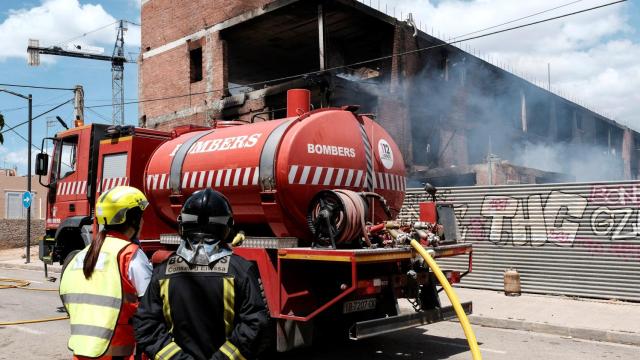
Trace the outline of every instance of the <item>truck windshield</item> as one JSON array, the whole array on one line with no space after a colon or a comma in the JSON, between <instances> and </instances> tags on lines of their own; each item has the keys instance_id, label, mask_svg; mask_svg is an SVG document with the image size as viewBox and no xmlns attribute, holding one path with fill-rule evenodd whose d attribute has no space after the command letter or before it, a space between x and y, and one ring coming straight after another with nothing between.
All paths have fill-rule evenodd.
<instances>
[{"instance_id":1,"label":"truck windshield","mask_svg":"<svg viewBox=\"0 0 640 360\"><path fill-rule=\"evenodd\" d=\"M71 136L62 139L56 144L53 157L52 170L50 182L52 183L58 180L63 179L76 171L77 150L78 136Z\"/></svg>"}]
</instances>

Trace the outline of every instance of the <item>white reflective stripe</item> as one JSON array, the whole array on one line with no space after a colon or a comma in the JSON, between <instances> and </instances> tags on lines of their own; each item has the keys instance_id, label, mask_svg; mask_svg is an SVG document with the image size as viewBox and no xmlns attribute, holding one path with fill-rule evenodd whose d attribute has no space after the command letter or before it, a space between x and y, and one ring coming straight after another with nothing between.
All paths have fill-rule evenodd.
<instances>
[{"instance_id":1,"label":"white reflective stripe","mask_svg":"<svg viewBox=\"0 0 640 360\"><path fill-rule=\"evenodd\" d=\"M378 187L385 189L384 178L384 173L378 173Z\"/></svg>"},{"instance_id":2,"label":"white reflective stripe","mask_svg":"<svg viewBox=\"0 0 640 360\"><path fill-rule=\"evenodd\" d=\"M252 168L248 167L244 169L246 170L245 171L244 176L242 184L243 186L247 186L249 184L249 180Z\"/></svg>"},{"instance_id":3,"label":"white reflective stripe","mask_svg":"<svg viewBox=\"0 0 640 360\"><path fill-rule=\"evenodd\" d=\"M254 167L254 174L252 184L254 185L258 185L259 179L259 169L258 167Z\"/></svg>"},{"instance_id":4,"label":"white reflective stripe","mask_svg":"<svg viewBox=\"0 0 640 360\"><path fill-rule=\"evenodd\" d=\"M195 172L192 172L191 179L189 187L192 188L194 188L195 187L198 176L198 172L197 171L193 171Z\"/></svg>"},{"instance_id":5,"label":"white reflective stripe","mask_svg":"<svg viewBox=\"0 0 640 360\"><path fill-rule=\"evenodd\" d=\"M189 176L189 172L185 172L183 175L183 179L181 188L186 188Z\"/></svg>"},{"instance_id":6,"label":"white reflective stripe","mask_svg":"<svg viewBox=\"0 0 640 360\"><path fill-rule=\"evenodd\" d=\"M147 175L146 180L146 188L148 189L152 189L151 185L152 181L152 175Z\"/></svg>"},{"instance_id":7,"label":"white reflective stripe","mask_svg":"<svg viewBox=\"0 0 640 360\"><path fill-rule=\"evenodd\" d=\"M218 169L217 174L215 185L216 189L218 187L220 187L221 182L224 171L225 170L219 170Z\"/></svg>"},{"instance_id":8,"label":"white reflective stripe","mask_svg":"<svg viewBox=\"0 0 640 360\"><path fill-rule=\"evenodd\" d=\"M327 175L326 173L325 179L323 185L326 186L330 184L333 176L334 168L328 168Z\"/></svg>"},{"instance_id":9,"label":"white reflective stripe","mask_svg":"<svg viewBox=\"0 0 640 360\"><path fill-rule=\"evenodd\" d=\"M76 190L78 182L77 181L73 181L75 182L72 182L71 191L72 196L73 194L77 194Z\"/></svg>"},{"instance_id":10,"label":"white reflective stripe","mask_svg":"<svg viewBox=\"0 0 640 360\"><path fill-rule=\"evenodd\" d=\"M130 185L129 181L130 183L130 179L127 177L125 177L124 180L123 185L129 186Z\"/></svg>"},{"instance_id":11,"label":"white reflective stripe","mask_svg":"<svg viewBox=\"0 0 640 360\"><path fill-rule=\"evenodd\" d=\"M75 324L71 324L71 335L80 335L84 336L95 337L108 340L112 338L113 330L97 326Z\"/></svg>"},{"instance_id":12,"label":"white reflective stripe","mask_svg":"<svg viewBox=\"0 0 640 360\"><path fill-rule=\"evenodd\" d=\"M338 171L337 176L336 174L336 179L334 183L335 186L340 186L341 184L342 179L344 171L344 169L340 168Z\"/></svg>"},{"instance_id":13,"label":"white reflective stripe","mask_svg":"<svg viewBox=\"0 0 640 360\"><path fill-rule=\"evenodd\" d=\"M390 180L391 174L387 173L385 175L385 181L386 187L387 189L391 189L391 178Z\"/></svg>"},{"instance_id":14,"label":"white reflective stripe","mask_svg":"<svg viewBox=\"0 0 640 360\"><path fill-rule=\"evenodd\" d=\"M122 300L118 298L109 296L92 294L82 293L70 293L62 295L62 300L64 304L86 304L113 308L120 309Z\"/></svg>"},{"instance_id":15,"label":"white reflective stripe","mask_svg":"<svg viewBox=\"0 0 640 360\"><path fill-rule=\"evenodd\" d=\"M315 167L315 173L311 183L313 185L317 185L319 182L321 174L323 170L323 167Z\"/></svg>"},{"instance_id":16,"label":"white reflective stripe","mask_svg":"<svg viewBox=\"0 0 640 360\"><path fill-rule=\"evenodd\" d=\"M61 182L60 184L59 182L58 191L58 195L62 195L63 193L63 191L65 183Z\"/></svg>"},{"instance_id":17,"label":"white reflective stripe","mask_svg":"<svg viewBox=\"0 0 640 360\"><path fill-rule=\"evenodd\" d=\"M81 192L81 194L86 194L86 187L87 183L86 181L82 181Z\"/></svg>"},{"instance_id":18,"label":"white reflective stripe","mask_svg":"<svg viewBox=\"0 0 640 360\"><path fill-rule=\"evenodd\" d=\"M199 188L203 188L204 186L207 173L207 171L200 171L200 177L198 182L198 186Z\"/></svg>"},{"instance_id":19,"label":"white reflective stripe","mask_svg":"<svg viewBox=\"0 0 640 360\"><path fill-rule=\"evenodd\" d=\"M392 181L392 190L397 191L398 189L398 176L394 174L393 174L391 179Z\"/></svg>"},{"instance_id":20,"label":"white reflective stripe","mask_svg":"<svg viewBox=\"0 0 640 360\"><path fill-rule=\"evenodd\" d=\"M405 191L406 187L406 177L403 177L402 190L403 191Z\"/></svg>"},{"instance_id":21,"label":"white reflective stripe","mask_svg":"<svg viewBox=\"0 0 640 360\"><path fill-rule=\"evenodd\" d=\"M289 184L293 184L297 173L298 165L293 165L292 167L291 165L290 171L288 177L288 182Z\"/></svg>"},{"instance_id":22,"label":"white reflective stripe","mask_svg":"<svg viewBox=\"0 0 640 360\"><path fill-rule=\"evenodd\" d=\"M235 174L233 182L233 186L236 187L239 185L239 182L242 170L244 169L240 168L237 168L239 169L235 169Z\"/></svg>"},{"instance_id":23,"label":"white reflective stripe","mask_svg":"<svg viewBox=\"0 0 640 360\"><path fill-rule=\"evenodd\" d=\"M151 188L155 190L156 188L157 190L158 184L159 174L154 174L152 178L152 186Z\"/></svg>"},{"instance_id":24,"label":"white reflective stripe","mask_svg":"<svg viewBox=\"0 0 640 360\"><path fill-rule=\"evenodd\" d=\"M306 184L307 180L310 170L311 167L309 166L304 166L302 173L302 175L300 179L299 184Z\"/></svg>"},{"instance_id":25,"label":"white reflective stripe","mask_svg":"<svg viewBox=\"0 0 640 360\"><path fill-rule=\"evenodd\" d=\"M227 187L229 186L233 169L226 169L225 172L225 177L224 186Z\"/></svg>"},{"instance_id":26,"label":"white reflective stripe","mask_svg":"<svg viewBox=\"0 0 640 360\"><path fill-rule=\"evenodd\" d=\"M364 188L367 181L367 178L370 176L368 172L363 171L364 175L363 177L362 175L362 182L359 186ZM373 173L370 174L373 176Z\"/></svg>"},{"instance_id":27,"label":"white reflective stripe","mask_svg":"<svg viewBox=\"0 0 640 360\"><path fill-rule=\"evenodd\" d=\"M353 178L354 170L355 169L349 169L347 176L347 178L345 182L344 186L347 187L351 186L351 182Z\"/></svg>"},{"instance_id":28,"label":"white reflective stripe","mask_svg":"<svg viewBox=\"0 0 640 360\"><path fill-rule=\"evenodd\" d=\"M362 183L362 178L363 172L362 170L358 170L355 182L352 186L355 187L360 187Z\"/></svg>"},{"instance_id":29,"label":"white reflective stripe","mask_svg":"<svg viewBox=\"0 0 640 360\"><path fill-rule=\"evenodd\" d=\"M163 173L162 175L161 173L160 180L158 188L160 189L164 189L164 185L166 176L167 175Z\"/></svg>"},{"instance_id":30,"label":"white reflective stripe","mask_svg":"<svg viewBox=\"0 0 640 360\"><path fill-rule=\"evenodd\" d=\"M206 187L210 188L212 184L213 179L215 172L214 170L210 170L208 173L207 184L206 182Z\"/></svg>"}]
</instances>

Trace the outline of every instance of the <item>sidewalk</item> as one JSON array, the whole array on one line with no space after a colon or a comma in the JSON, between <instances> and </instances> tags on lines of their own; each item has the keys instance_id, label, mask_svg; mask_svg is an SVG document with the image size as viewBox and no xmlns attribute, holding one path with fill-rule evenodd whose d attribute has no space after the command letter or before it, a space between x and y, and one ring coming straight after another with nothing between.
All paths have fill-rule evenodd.
<instances>
[{"instance_id":1,"label":"sidewalk","mask_svg":"<svg viewBox=\"0 0 640 360\"><path fill-rule=\"evenodd\" d=\"M589 340L628 344L640 346L640 303L633 303L611 300L601 300L570 298L566 297L526 294L516 297L506 296L501 292L461 288L454 288L461 302L473 301L473 314L468 317L472 325L537 332ZM441 297L442 306L446 306L450 304L446 295L443 291Z\"/></svg>"},{"instance_id":2,"label":"sidewalk","mask_svg":"<svg viewBox=\"0 0 640 360\"><path fill-rule=\"evenodd\" d=\"M38 257L38 246L34 246L30 248L30 263L26 265L25 248L7 249L0 250L0 268L35 270L44 272L44 264ZM48 266L48 272L60 273L62 267L57 263Z\"/></svg>"}]
</instances>

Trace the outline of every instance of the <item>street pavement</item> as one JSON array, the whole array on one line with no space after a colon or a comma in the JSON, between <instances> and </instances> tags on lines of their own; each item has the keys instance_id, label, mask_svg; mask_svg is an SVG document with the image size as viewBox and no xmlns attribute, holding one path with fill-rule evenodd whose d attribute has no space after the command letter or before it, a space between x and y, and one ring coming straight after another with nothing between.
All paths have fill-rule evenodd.
<instances>
[{"instance_id":1,"label":"street pavement","mask_svg":"<svg viewBox=\"0 0 640 360\"><path fill-rule=\"evenodd\" d=\"M578 299L565 297L524 294L518 297L508 297L497 291L455 288L461 301L473 301L474 314L469 317L478 338L485 359L601 359L605 358L626 359L640 359L640 304L611 300ZM284 359L296 359L302 357L312 359L334 358L339 359L466 359L470 358L466 341L458 322L451 321L408 330L361 341L323 346L279 356ZM44 323L0 326L0 359L69 359L69 354L66 345L68 335L68 320ZM45 292L20 289L1 289L0 294L0 322L63 316L59 311L61 304L55 291ZM44 278L43 265L37 258L37 248L33 248L31 263L25 265L24 249L0 250L0 278L24 279L32 282L31 287L57 289L58 283ZM60 265L49 266L49 277L59 278ZM400 301L401 311L412 311L409 303ZM443 305L448 305L448 300L442 291L441 298Z\"/></svg>"}]
</instances>

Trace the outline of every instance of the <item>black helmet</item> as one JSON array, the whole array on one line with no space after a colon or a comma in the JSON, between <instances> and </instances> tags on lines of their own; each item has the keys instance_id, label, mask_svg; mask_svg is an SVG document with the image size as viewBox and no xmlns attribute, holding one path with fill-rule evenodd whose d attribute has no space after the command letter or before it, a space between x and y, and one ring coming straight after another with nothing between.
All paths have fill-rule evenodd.
<instances>
[{"instance_id":1,"label":"black helmet","mask_svg":"<svg viewBox=\"0 0 640 360\"><path fill-rule=\"evenodd\" d=\"M202 240L210 242L226 241L229 237L233 223L233 216L231 206L227 198L221 193L210 188L207 188L193 193L186 201L178 218L180 235L188 240L192 242L198 242Z\"/></svg>"}]
</instances>

